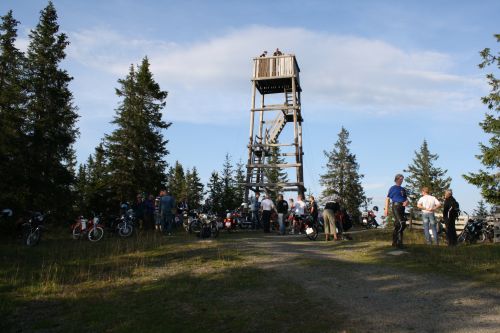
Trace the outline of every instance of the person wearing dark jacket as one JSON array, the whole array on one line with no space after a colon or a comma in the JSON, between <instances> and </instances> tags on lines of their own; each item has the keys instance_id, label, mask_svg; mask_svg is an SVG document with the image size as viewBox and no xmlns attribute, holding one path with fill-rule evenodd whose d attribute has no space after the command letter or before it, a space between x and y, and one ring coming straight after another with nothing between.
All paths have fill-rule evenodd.
<instances>
[{"instance_id":1,"label":"person wearing dark jacket","mask_svg":"<svg viewBox=\"0 0 500 333\"><path fill-rule=\"evenodd\" d=\"M455 226L455 222L458 216L459 210L459 205L453 196L452 190L445 190L445 198L443 206L443 217L446 228L446 234L448 242L448 246L455 246L457 243L457 235Z\"/></svg>"}]
</instances>

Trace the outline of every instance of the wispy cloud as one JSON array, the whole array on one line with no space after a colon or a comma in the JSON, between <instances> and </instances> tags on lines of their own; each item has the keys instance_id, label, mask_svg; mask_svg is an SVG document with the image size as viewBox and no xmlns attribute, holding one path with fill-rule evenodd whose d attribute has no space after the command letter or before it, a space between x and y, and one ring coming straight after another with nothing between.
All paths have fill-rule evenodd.
<instances>
[{"instance_id":1,"label":"wispy cloud","mask_svg":"<svg viewBox=\"0 0 500 333\"><path fill-rule=\"evenodd\" d=\"M70 33L72 43L69 49L70 58L97 71L103 71L121 77L125 76L131 63L138 63L145 54L150 58L153 72L163 88L170 91L168 116L173 120L193 122L220 122L247 118L246 112L237 112L249 109L250 89L251 59L265 49L270 51L279 46L283 51L296 54L302 70L301 79L304 91L304 99L311 114L324 112L326 107L353 110L383 114L419 109L440 112L455 110L464 110L476 96L475 92L482 88L482 80L464 76L454 73L454 61L450 55L427 50L407 51L383 41L350 36L343 36L312 31L300 28L275 28L263 26L249 26L206 40L182 44L172 43L167 40L154 40L130 38L108 29L95 29Z\"/></svg>"}]
</instances>

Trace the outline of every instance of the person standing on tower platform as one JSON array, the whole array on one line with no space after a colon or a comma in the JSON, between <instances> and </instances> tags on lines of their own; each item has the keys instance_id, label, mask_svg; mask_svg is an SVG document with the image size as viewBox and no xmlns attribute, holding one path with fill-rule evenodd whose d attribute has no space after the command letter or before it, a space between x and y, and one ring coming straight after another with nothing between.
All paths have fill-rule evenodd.
<instances>
[{"instance_id":1,"label":"person standing on tower platform","mask_svg":"<svg viewBox=\"0 0 500 333\"><path fill-rule=\"evenodd\" d=\"M279 50L279 49L278 47L275 52L274 51L273 56L280 56L284 54Z\"/></svg>"},{"instance_id":2,"label":"person standing on tower platform","mask_svg":"<svg viewBox=\"0 0 500 333\"><path fill-rule=\"evenodd\" d=\"M395 183L389 190L386 199L384 213L387 217L389 210L389 205L392 200L392 210L394 217L394 229L393 233L392 246L394 247L403 248L403 232L406 227L405 208L408 204L407 194L405 188L401 186L405 177L401 174L397 174L394 179Z\"/></svg>"}]
</instances>

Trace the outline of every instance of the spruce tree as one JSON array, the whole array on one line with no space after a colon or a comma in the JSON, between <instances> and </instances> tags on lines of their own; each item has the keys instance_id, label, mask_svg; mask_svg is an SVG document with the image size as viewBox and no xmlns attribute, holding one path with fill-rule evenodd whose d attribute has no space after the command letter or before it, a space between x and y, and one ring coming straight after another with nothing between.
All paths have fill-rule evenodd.
<instances>
[{"instance_id":1,"label":"spruce tree","mask_svg":"<svg viewBox=\"0 0 500 333\"><path fill-rule=\"evenodd\" d=\"M207 190L208 200L210 205L209 209L213 212L218 213L223 213L223 204L222 200L223 188L223 181L217 171L213 171L207 185L208 191Z\"/></svg>"},{"instance_id":2,"label":"spruce tree","mask_svg":"<svg viewBox=\"0 0 500 333\"><path fill-rule=\"evenodd\" d=\"M24 154L26 147L25 123L26 119L26 93L24 76L26 71L24 67L25 61L24 54L15 47L15 41L17 37L17 26L19 22L13 18L13 14L10 10L6 15L1 17L0 32L0 161L0 202L2 207L11 207L15 212L26 210L26 179Z\"/></svg>"},{"instance_id":3,"label":"spruce tree","mask_svg":"<svg viewBox=\"0 0 500 333\"><path fill-rule=\"evenodd\" d=\"M336 195L340 198L341 204L356 221L359 216L359 208L365 200L365 196L363 188L361 184L361 180L364 176L358 172L359 166L356 160L356 156L350 152L349 146L351 142L349 139L349 133L343 126L338 135L338 139L331 152L323 151L327 158L326 173L321 175L320 182L324 189L322 193L322 197L327 197L332 195Z\"/></svg>"},{"instance_id":4,"label":"spruce tree","mask_svg":"<svg viewBox=\"0 0 500 333\"><path fill-rule=\"evenodd\" d=\"M490 113L486 113L484 121L479 124L485 133L491 135L489 142L489 146L484 144L480 143L481 154L476 156L484 166L486 170L480 170L476 173L470 173L463 176L468 182L480 188L482 196L489 203L496 205L500 205L500 117L500 81L498 74L490 73L486 75L490 89L490 93L486 96L482 98L482 102L487 105ZM483 60L478 66L482 69L488 66L493 66L493 68L500 69L500 51L492 55L490 48L485 48L480 54ZM495 37L500 44L500 34L496 34Z\"/></svg>"},{"instance_id":5,"label":"spruce tree","mask_svg":"<svg viewBox=\"0 0 500 333\"><path fill-rule=\"evenodd\" d=\"M112 123L119 127L110 135L106 136L105 140L110 173L110 185L118 200L123 201L133 199L138 192L158 193L160 188L165 185L166 177L165 173L167 165L165 158L168 153L166 145L169 141L164 139L163 133L171 124L163 121L161 111L164 107L167 91L162 91L150 72L148 60L146 56L136 70L132 64L126 79L119 79L120 88L116 89L116 93L122 100L116 110L116 116Z\"/></svg>"},{"instance_id":6,"label":"spruce tree","mask_svg":"<svg viewBox=\"0 0 500 333\"><path fill-rule=\"evenodd\" d=\"M100 143L95 149L94 155L89 156L86 164L87 174L85 192L85 204L89 214L91 210L96 213L109 213L114 214L118 211L119 203L114 197L109 182L109 167L103 143Z\"/></svg>"},{"instance_id":7,"label":"spruce tree","mask_svg":"<svg viewBox=\"0 0 500 333\"><path fill-rule=\"evenodd\" d=\"M409 173L405 180L407 185L405 186L411 203L415 204L415 199L419 198L422 187L428 187L432 195L438 198L442 198L444 195L444 191L449 188L451 181L451 177L445 177L447 171L434 166L433 163L440 157L436 154L431 154L426 140L424 140L419 152L415 151L415 157L412 162L404 172Z\"/></svg>"},{"instance_id":8,"label":"spruce tree","mask_svg":"<svg viewBox=\"0 0 500 333\"><path fill-rule=\"evenodd\" d=\"M234 207L239 207L244 201L245 189L246 175L245 168L245 164L240 160L236 165L235 173L234 178L234 184L235 188L234 193Z\"/></svg>"},{"instance_id":9,"label":"spruce tree","mask_svg":"<svg viewBox=\"0 0 500 333\"><path fill-rule=\"evenodd\" d=\"M176 202L180 202L183 198L187 197L187 188L186 179L183 166L179 161L176 161L175 166L170 168L168 174L167 178L168 180L167 185L168 183L168 188L171 194L176 200Z\"/></svg>"},{"instance_id":10,"label":"spruce tree","mask_svg":"<svg viewBox=\"0 0 500 333\"><path fill-rule=\"evenodd\" d=\"M226 154L221 174L222 188L221 207L223 211L230 210L234 209L235 201L235 188L233 176L234 170L233 172L233 167L230 155Z\"/></svg>"},{"instance_id":11,"label":"spruce tree","mask_svg":"<svg viewBox=\"0 0 500 333\"><path fill-rule=\"evenodd\" d=\"M75 156L73 145L78 135L76 123L78 117L69 85L72 78L68 75L67 71L60 68L60 64L66 55L65 50L69 43L65 34L59 32L56 9L50 1L41 12L39 23L29 36L30 40L27 53L27 88L29 100L27 104L27 143L26 152L28 157L27 161L28 187L27 193L32 208L41 210L52 209L61 214L71 206L71 186L74 182L74 166Z\"/></svg>"},{"instance_id":12,"label":"spruce tree","mask_svg":"<svg viewBox=\"0 0 500 333\"><path fill-rule=\"evenodd\" d=\"M198 174L196 167L192 167L194 169L186 171L186 181L185 179L188 205L189 209L197 209L201 206L203 198L203 192L204 186Z\"/></svg>"},{"instance_id":13,"label":"spruce tree","mask_svg":"<svg viewBox=\"0 0 500 333\"><path fill-rule=\"evenodd\" d=\"M281 168L269 168L264 172L268 182L275 184L284 183L288 182L288 174ZM281 164L285 163L284 159L281 155L281 152L279 146L275 146L271 148L271 154L268 158L268 164ZM269 194L272 200L276 202L278 194L283 190L283 186L277 186L269 189Z\"/></svg>"}]
</instances>

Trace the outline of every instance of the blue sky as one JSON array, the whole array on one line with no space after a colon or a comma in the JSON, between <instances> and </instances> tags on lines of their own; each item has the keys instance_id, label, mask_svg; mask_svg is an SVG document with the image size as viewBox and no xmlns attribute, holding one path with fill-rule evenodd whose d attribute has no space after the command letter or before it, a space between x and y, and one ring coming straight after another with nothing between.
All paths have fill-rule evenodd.
<instances>
[{"instance_id":1,"label":"blue sky","mask_svg":"<svg viewBox=\"0 0 500 333\"><path fill-rule=\"evenodd\" d=\"M440 155L435 165L448 170L457 199L465 210L472 211L481 198L478 190L464 181L460 175L481 168L474 155L479 153L478 143L488 140L478 125L486 110L479 99L489 91L484 78L486 72L478 69L479 51L486 47L496 47L493 33L499 33L498 19L500 1L191 1L54 0L61 28L69 37L68 57L62 64L74 78L71 86L79 112L80 137L76 145L79 161L84 161L105 134L112 131L111 122L118 100L114 93L118 79L126 76L130 64L138 64L146 54L150 59L152 71L163 90L170 91L163 117L174 124L164 133L170 141L168 161L171 165L178 159L186 168L196 166L205 182L213 170L220 170L226 153L235 161L245 161L251 97L251 59L265 50L279 49L296 55L301 71L306 187L317 195L321 192L319 177L326 162L323 151L331 149L342 126L350 132L351 150L356 154L366 193L380 206L395 174L407 168L425 138L432 153ZM26 49L28 32L38 23L39 12L48 2L39 0L1 0L0 15L12 9L17 20L21 21L18 44L21 49Z\"/></svg>"}]
</instances>

